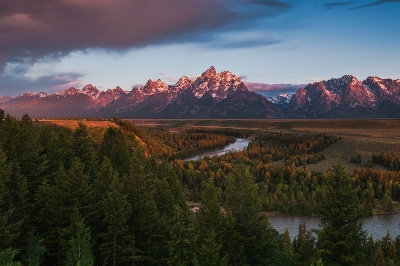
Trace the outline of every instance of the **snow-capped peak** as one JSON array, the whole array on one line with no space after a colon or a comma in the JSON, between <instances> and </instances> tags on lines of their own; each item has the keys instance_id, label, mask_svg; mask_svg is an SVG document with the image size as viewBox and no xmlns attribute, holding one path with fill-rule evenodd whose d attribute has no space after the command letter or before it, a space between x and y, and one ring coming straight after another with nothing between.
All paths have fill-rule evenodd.
<instances>
[{"instance_id":1,"label":"snow-capped peak","mask_svg":"<svg viewBox=\"0 0 400 266\"><path fill-rule=\"evenodd\" d=\"M191 80L186 76L182 76L179 80L175 85L175 87L183 87L189 84L191 84Z\"/></svg>"},{"instance_id":2,"label":"snow-capped peak","mask_svg":"<svg viewBox=\"0 0 400 266\"><path fill-rule=\"evenodd\" d=\"M94 98L98 97L99 93L100 93L98 89L91 84L87 84L89 85L84 86L82 90L81 89L81 93L85 94L93 98Z\"/></svg>"},{"instance_id":3,"label":"snow-capped peak","mask_svg":"<svg viewBox=\"0 0 400 266\"><path fill-rule=\"evenodd\" d=\"M45 92L41 92L37 95L41 98L43 98L48 96Z\"/></svg>"},{"instance_id":4,"label":"snow-capped peak","mask_svg":"<svg viewBox=\"0 0 400 266\"><path fill-rule=\"evenodd\" d=\"M12 98L8 96L2 96L4 97L0 97L0 103L5 103L13 99L14 98Z\"/></svg>"},{"instance_id":5,"label":"snow-capped peak","mask_svg":"<svg viewBox=\"0 0 400 266\"><path fill-rule=\"evenodd\" d=\"M163 82L159 79L155 81L154 81L150 79L145 85L142 89L142 93L143 92L146 94L153 94L159 92L163 92L168 91L169 86Z\"/></svg>"},{"instance_id":6,"label":"snow-capped peak","mask_svg":"<svg viewBox=\"0 0 400 266\"><path fill-rule=\"evenodd\" d=\"M215 69L214 66L212 66L202 74L201 77L206 78L211 78L215 76L217 74Z\"/></svg>"},{"instance_id":7,"label":"snow-capped peak","mask_svg":"<svg viewBox=\"0 0 400 266\"><path fill-rule=\"evenodd\" d=\"M21 94L17 97L28 97L35 96L35 93L31 92L27 92L22 94Z\"/></svg>"},{"instance_id":8,"label":"snow-capped peak","mask_svg":"<svg viewBox=\"0 0 400 266\"><path fill-rule=\"evenodd\" d=\"M283 104L288 104L293 95L290 95L286 93L282 93L277 96L272 97L268 97L266 98L272 102L272 103Z\"/></svg>"}]
</instances>

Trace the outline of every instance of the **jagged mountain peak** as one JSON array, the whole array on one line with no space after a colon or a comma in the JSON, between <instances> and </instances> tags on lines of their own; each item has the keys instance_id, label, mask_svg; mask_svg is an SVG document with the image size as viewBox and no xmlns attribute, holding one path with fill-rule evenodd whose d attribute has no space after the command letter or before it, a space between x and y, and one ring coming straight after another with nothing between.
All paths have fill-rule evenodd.
<instances>
[{"instance_id":1,"label":"jagged mountain peak","mask_svg":"<svg viewBox=\"0 0 400 266\"><path fill-rule=\"evenodd\" d=\"M327 89L333 92L337 93L337 90L342 88L343 87L347 87L353 84L360 85L361 87L361 83L358 79L351 75L345 75L340 78L334 78L327 81L323 82Z\"/></svg>"},{"instance_id":2,"label":"jagged mountain peak","mask_svg":"<svg viewBox=\"0 0 400 266\"><path fill-rule=\"evenodd\" d=\"M239 77L228 71L216 72L213 66L193 81L183 75L175 85L168 85L160 80L150 80L143 86L125 92L119 87L105 91L100 91L90 83L81 89L71 88L48 95L42 92L37 94L31 92L22 94L16 98L4 97L0 98L0 108L13 115L18 116L28 113L34 117L67 117L91 115L101 117L111 117L117 115L123 117L181 118L230 118L302 117L309 118L370 117L400 117L400 80L389 79L372 76L361 82L352 75L345 75L341 77L308 84L304 89L299 89L293 97L283 94L273 98L267 98L250 91Z\"/></svg>"},{"instance_id":3,"label":"jagged mountain peak","mask_svg":"<svg viewBox=\"0 0 400 266\"><path fill-rule=\"evenodd\" d=\"M87 84L89 85L84 86L82 90L81 89L81 93L85 94L91 97L96 97L98 96L100 92L96 87L91 84Z\"/></svg>"},{"instance_id":4,"label":"jagged mountain peak","mask_svg":"<svg viewBox=\"0 0 400 266\"><path fill-rule=\"evenodd\" d=\"M176 88L185 89L189 88L192 84L192 81L186 76L182 76L174 86Z\"/></svg>"},{"instance_id":5,"label":"jagged mountain peak","mask_svg":"<svg viewBox=\"0 0 400 266\"><path fill-rule=\"evenodd\" d=\"M113 91L118 92L124 92L124 90L119 86L117 86L117 87L113 89Z\"/></svg>"},{"instance_id":6,"label":"jagged mountain peak","mask_svg":"<svg viewBox=\"0 0 400 266\"><path fill-rule=\"evenodd\" d=\"M217 74L215 69L214 66L212 66L208 69L203 73L202 73L201 77L206 78L212 78Z\"/></svg>"},{"instance_id":7,"label":"jagged mountain peak","mask_svg":"<svg viewBox=\"0 0 400 266\"><path fill-rule=\"evenodd\" d=\"M165 83L158 79L154 81L150 79L149 79L145 85L141 90L146 94L155 94L155 93L168 91L169 86Z\"/></svg>"},{"instance_id":8,"label":"jagged mountain peak","mask_svg":"<svg viewBox=\"0 0 400 266\"><path fill-rule=\"evenodd\" d=\"M0 97L0 103L5 103L13 99L12 97L6 96L2 96L4 97Z\"/></svg>"},{"instance_id":9,"label":"jagged mountain peak","mask_svg":"<svg viewBox=\"0 0 400 266\"><path fill-rule=\"evenodd\" d=\"M88 84L84 86L82 90L92 90L96 89L97 91L97 88L91 84Z\"/></svg>"},{"instance_id":10,"label":"jagged mountain peak","mask_svg":"<svg viewBox=\"0 0 400 266\"><path fill-rule=\"evenodd\" d=\"M153 86L166 85L166 84L159 79L153 81L152 79L149 79L145 85L145 87Z\"/></svg>"},{"instance_id":11,"label":"jagged mountain peak","mask_svg":"<svg viewBox=\"0 0 400 266\"><path fill-rule=\"evenodd\" d=\"M27 92L22 94L21 94L17 97L29 97L37 95L36 94L32 92Z\"/></svg>"}]
</instances>

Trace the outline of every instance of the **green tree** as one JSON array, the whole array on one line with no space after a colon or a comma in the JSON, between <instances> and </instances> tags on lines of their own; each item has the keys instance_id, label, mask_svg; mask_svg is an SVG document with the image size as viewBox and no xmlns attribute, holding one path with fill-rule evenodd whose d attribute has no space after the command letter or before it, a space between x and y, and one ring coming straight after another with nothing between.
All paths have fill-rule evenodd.
<instances>
[{"instance_id":1,"label":"green tree","mask_svg":"<svg viewBox=\"0 0 400 266\"><path fill-rule=\"evenodd\" d=\"M266 215L262 213L262 208L261 201L257 193L256 187L253 181L253 177L250 173L248 168L243 165L239 165L235 170L234 174L229 176L225 193L226 203L226 208L234 221L234 227L239 236L238 241L238 245L243 247L247 259L247 263L253 265L263 265L272 263L275 254L277 249L277 245L278 233L271 227Z\"/></svg>"},{"instance_id":2,"label":"green tree","mask_svg":"<svg viewBox=\"0 0 400 266\"><path fill-rule=\"evenodd\" d=\"M306 227L306 223L304 222L299 225L299 231L298 235L295 240L295 251L298 256L299 263L302 265L310 265L312 262L313 257L315 254L315 238L310 231L308 231Z\"/></svg>"},{"instance_id":3,"label":"green tree","mask_svg":"<svg viewBox=\"0 0 400 266\"><path fill-rule=\"evenodd\" d=\"M320 210L321 216L320 228L317 232L318 237L317 248L324 264L329 265L361 265L365 263L365 255L363 250L363 246L366 241L366 234L362 227L357 191L353 187L353 182L342 163L334 165L332 171L327 175L323 192L323 196L320 203Z\"/></svg>"},{"instance_id":4,"label":"green tree","mask_svg":"<svg viewBox=\"0 0 400 266\"><path fill-rule=\"evenodd\" d=\"M372 266L385 266L386 264L383 252L379 244L378 244L372 258L371 265Z\"/></svg>"},{"instance_id":5,"label":"green tree","mask_svg":"<svg viewBox=\"0 0 400 266\"><path fill-rule=\"evenodd\" d=\"M3 119L4 121L5 115L5 111L2 109L0 109L0 123Z\"/></svg>"},{"instance_id":6,"label":"green tree","mask_svg":"<svg viewBox=\"0 0 400 266\"><path fill-rule=\"evenodd\" d=\"M70 227L70 222L75 209L82 213L82 217L86 219L89 209L92 204L91 199L92 189L89 182L89 176L84 173L84 165L76 158L74 158L71 167L68 171L61 167L56 176L54 181L54 185L44 183L40 186L36 195L36 206L40 206L36 220L38 232L44 237L48 255L46 263L60 265L65 261L70 239L74 233Z\"/></svg>"},{"instance_id":7,"label":"green tree","mask_svg":"<svg viewBox=\"0 0 400 266\"><path fill-rule=\"evenodd\" d=\"M14 259L14 258L17 254L18 253L16 249L8 248L9 249L1 250L0 248L0 265L9 266L21 266L23 265L19 262L15 262Z\"/></svg>"},{"instance_id":8,"label":"green tree","mask_svg":"<svg viewBox=\"0 0 400 266\"><path fill-rule=\"evenodd\" d=\"M209 231L205 238L200 242L200 246L198 252L198 265L210 266L214 266L227 265L226 257L227 256L221 257L220 251L221 251L222 244L218 243L217 238L217 234L213 231Z\"/></svg>"},{"instance_id":9,"label":"green tree","mask_svg":"<svg viewBox=\"0 0 400 266\"><path fill-rule=\"evenodd\" d=\"M134 240L132 234L129 233L129 229L128 222L132 213L132 207L128 200L128 195L123 192L123 186L121 182L118 178L114 178L110 186L110 188L102 202L103 220L102 222L106 229L106 231L102 233L102 243L100 249L104 258L104 263L111 265L118 265L122 263L126 263L134 260L136 251L134 245Z\"/></svg>"},{"instance_id":10,"label":"green tree","mask_svg":"<svg viewBox=\"0 0 400 266\"><path fill-rule=\"evenodd\" d=\"M39 237L36 233L30 232L28 239L28 245L25 252L24 257L24 263L25 265L34 266L39 266L42 264L43 256L46 250L43 239L39 239Z\"/></svg>"},{"instance_id":11,"label":"green tree","mask_svg":"<svg viewBox=\"0 0 400 266\"><path fill-rule=\"evenodd\" d=\"M121 173L127 173L129 170L131 160L130 159L130 148L126 139L123 131L114 127L109 127L104 134L102 142L99 148L99 153L101 159L107 156L110 160L116 170Z\"/></svg>"},{"instance_id":12,"label":"green tree","mask_svg":"<svg viewBox=\"0 0 400 266\"><path fill-rule=\"evenodd\" d=\"M294 250L293 246L288 229L286 229L283 234L280 235L280 249L276 254L274 265L280 266L281 265L283 266L298 265L298 254L294 254Z\"/></svg>"},{"instance_id":13,"label":"green tree","mask_svg":"<svg viewBox=\"0 0 400 266\"><path fill-rule=\"evenodd\" d=\"M381 201L382 207L382 209L386 212L392 212L394 207L393 206L392 199L390 195L386 193L383 193Z\"/></svg>"},{"instance_id":14,"label":"green tree","mask_svg":"<svg viewBox=\"0 0 400 266\"><path fill-rule=\"evenodd\" d=\"M69 242L69 249L67 255L67 261L66 266L89 266L94 265L94 260L91 245L91 239L90 228L86 227L83 221L79 216L77 209L75 209L73 217L71 221L71 228L74 233L72 237Z\"/></svg>"},{"instance_id":15,"label":"green tree","mask_svg":"<svg viewBox=\"0 0 400 266\"><path fill-rule=\"evenodd\" d=\"M87 127L84 123L80 122L79 121L78 126L73 133L73 142L72 146L74 154L83 164L85 168L85 174L89 175L90 179L93 180L97 172L98 165L96 151L96 145L93 139L89 135L89 131Z\"/></svg>"},{"instance_id":16,"label":"green tree","mask_svg":"<svg viewBox=\"0 0 400 266\"><path fill-rule=\"evenodd\" d=\"M174 215L172 219L171 230L171 239L168 246L169 250L169 254L168 265L198 265L196 241L197 236L195 234L193 225L188 212L181 209L180 205L174 205Z\"/></svg>"},{"instance_id":17,"label":"green tree","mask_svg":"<svg viewBox=\"0 0 400 266\"><path fill-rule=\"evenodd\" d=\"M7 158L5 153L0 149L0 249L6 249L12 247L16 247L16 242L20 235L23 222L21 218L21 213L18 212L20 206L18 206L20 202L23 198L19 198L27 195L22 195L17 191L13 191L13 186L17 185L23 186L23 183L19 184L16 184L12 170L12 165L7 162Z\"/></svg>"}]
</instances>

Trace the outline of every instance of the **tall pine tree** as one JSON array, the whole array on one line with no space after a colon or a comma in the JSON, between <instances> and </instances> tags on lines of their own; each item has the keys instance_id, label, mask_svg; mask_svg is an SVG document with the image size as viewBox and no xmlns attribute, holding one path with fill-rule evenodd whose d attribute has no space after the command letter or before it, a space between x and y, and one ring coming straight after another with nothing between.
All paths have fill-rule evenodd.
<instances>
[{"instance_id":1,"label":"tall pine tree","mask_svg":"<svg viewBox=\"0 0 400 266\"><path fill-rule=\"evenodd\" d=\"M353 187L353 182L342 163L335 164L332 170L327 176L323 192L323 196L320 205L321 221L320 228L317 232L318 238L317 246L318 252L322 259L322 262L327 265L361 265L365 264L365 256L363 248L366 241L366 233L362 228L362 224L357 195L357 191Z\"/></svg>"},{"instance_id":2,"label":"tall pine tree","mask_svg":"<svg viewBox=\"0 0 400 266\"><path fill-rule=\"evenodd\" d=\"M226 201L226 207L234 222L234 226L235 230L239 236L238 241L238 245L243 246L244 251L247 259L247 263L253 265L262 265L271 264L277 249L277 242L279 235L271 226L266 215L262 213L262 208L261 201L257 193L256 187L254 183L253 178L247 167L243 165L239 165L235 170L234 174L229 177L225 193Z\"/></svg>"}]
</instances>

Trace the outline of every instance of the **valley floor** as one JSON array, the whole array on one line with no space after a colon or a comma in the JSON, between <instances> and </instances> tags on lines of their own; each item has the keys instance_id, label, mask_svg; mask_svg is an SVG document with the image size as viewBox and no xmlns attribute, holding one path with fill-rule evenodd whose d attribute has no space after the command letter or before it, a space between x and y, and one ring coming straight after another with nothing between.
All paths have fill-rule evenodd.
<instances>
[{"instance_id":1,"label":"valley floor","mask_svg":"<svg viewBox=\"0 0 400 266\"><path fill-rule=\"evenodd\" d=\"M341 140L327 148L324 152L326 159L316 164L311 164L307 165L307 169L322 172L326 172L332 165L341 160L350 172L360 166L350 162L351 158L360 155L364 164L370 161L373 153L387 151L400 152L400 119L261 119L237 119L217 120L201 119L197 120L187 119L178 120L174 119L136 119L132 121L138 126L149 127L157 127L164 128L171 131L178 131L191 128L200 128L229 130L249 132L251 138L271 132L300 133L300 134L319 133L324 133L341 137ZM374 165L373 167L377 169L386 169L385 167Z\"/></svg>"}]
</instances>

